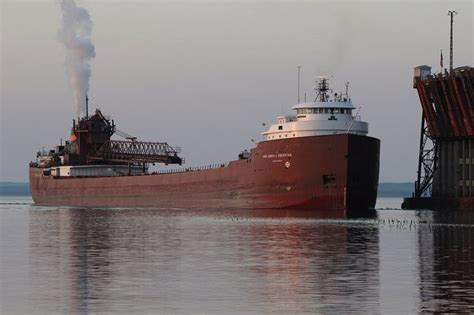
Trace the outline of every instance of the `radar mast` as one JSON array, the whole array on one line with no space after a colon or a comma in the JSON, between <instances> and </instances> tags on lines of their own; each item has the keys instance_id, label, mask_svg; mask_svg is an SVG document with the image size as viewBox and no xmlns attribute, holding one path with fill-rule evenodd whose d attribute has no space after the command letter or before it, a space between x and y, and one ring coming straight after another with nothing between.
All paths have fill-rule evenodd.
<instances>
[{"instance_id":1,"label":"radar mast","mask_svg":"<svg viewBox=\"0 0 474 315\"><path fill-rule=\"evenodd\" d=\"M316 93L315 103L319 100L321 102L326 102L330 99L329 98L328 92L332 92L332 89L329 88L329 84L328 81L330 77L331 76L320 76L319 78L316 82L317 85L315 89Z\"/></svg>"}]
</instances>

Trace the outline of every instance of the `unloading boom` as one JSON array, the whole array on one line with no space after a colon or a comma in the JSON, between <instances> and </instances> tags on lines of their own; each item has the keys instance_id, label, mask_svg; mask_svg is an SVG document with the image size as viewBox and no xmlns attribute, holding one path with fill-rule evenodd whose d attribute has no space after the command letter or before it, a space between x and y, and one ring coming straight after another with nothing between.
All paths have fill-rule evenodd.
<instances>
[{"instance_id":1,"label":"unloading boom","mask_svg":"<svg viewBox=\"0 0 474 315\"><path fill-rule=\"evenodd\" d=\"M102 145L98 151L89 158L90 161L97 161L120 162L143 163L154 163L177 164L182 164L182 159L177 155L180 151L180 147L172 147L165 142L150 142L128 141L109 140Z\"/></svg>"}]
</instances>

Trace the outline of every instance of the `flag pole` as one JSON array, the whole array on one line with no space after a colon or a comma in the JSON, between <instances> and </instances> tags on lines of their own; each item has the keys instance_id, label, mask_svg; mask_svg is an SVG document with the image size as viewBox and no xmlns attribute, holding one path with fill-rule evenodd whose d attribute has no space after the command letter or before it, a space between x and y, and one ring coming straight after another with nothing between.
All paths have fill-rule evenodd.
<instances>
[{"instance_id":1,"label":"flag pole","mask_svg":"<svg viewBox=\"0 0 474 315\"><path fill-rule=\"evenodd\" d=\"M440 51L440 60L441 74L443 71L443 57L442 48Z\"/></svg>"}]
</instances>

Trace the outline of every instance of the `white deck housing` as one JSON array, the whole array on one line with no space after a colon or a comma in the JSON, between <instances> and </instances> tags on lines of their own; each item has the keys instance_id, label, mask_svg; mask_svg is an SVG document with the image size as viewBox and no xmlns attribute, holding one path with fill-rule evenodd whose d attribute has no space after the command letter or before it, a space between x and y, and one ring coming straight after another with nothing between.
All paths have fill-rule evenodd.
<instances>
[{"instance_id":1,"label":"white deck housing","mask_svg":"<svg viewBox=\"0 0 474 315\"><path fill-rule=\"evenodd\" d=\"M143 167L139 166L130 166L130 168L126 165L82 165L80 166L54 166L45 170L50 172L52 176L61 177L100 177L121 176L130 174L133 175L139 175L147 172L148 168L147 166L144 171Z\"/></svg>"},{"instance_id":2,"label":"white deck housing","mask_svg":"<svg viewBox=\"0 0 474 315\"><path fill-rule=\"evenodd\" d=\"M348 133L353 134L364 135L368 135L368 123L360 120L360 116L352 114L356 108L352 103L346 92L346 96L334 94L334 100L330 100L326 92L328 90L327 86L326 77L322 80L326 90L319 92L316 102L310 102L302 103L292 107L296 111L296 115L286 116L281 116L277 118L277 123L270 126L268 130L262 133L265 140L275 140L287 138Z\"/></svg>"}]
</instances>

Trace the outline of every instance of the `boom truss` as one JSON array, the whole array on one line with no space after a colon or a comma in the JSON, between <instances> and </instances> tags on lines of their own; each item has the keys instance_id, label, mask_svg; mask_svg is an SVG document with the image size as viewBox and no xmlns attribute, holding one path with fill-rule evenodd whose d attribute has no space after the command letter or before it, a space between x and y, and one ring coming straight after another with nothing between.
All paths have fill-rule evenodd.
<instances>
[{"instance_id":1,"label":"boom truss","mask_svg":"<svg viewBox=\"0 0 474 315\"><path fill-rule=\"evenodd\" d=\"M177 155L181 152L179 147L172 147L166 143L156 142L124 141L114 140L109 140L102 145L96 152L89 157L89 160L98 160L110 162L144 163L183 164L183 159Z\"/></svg>"}]
</instances>

